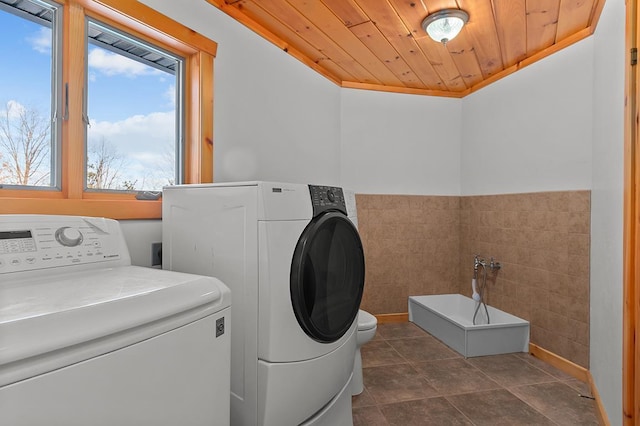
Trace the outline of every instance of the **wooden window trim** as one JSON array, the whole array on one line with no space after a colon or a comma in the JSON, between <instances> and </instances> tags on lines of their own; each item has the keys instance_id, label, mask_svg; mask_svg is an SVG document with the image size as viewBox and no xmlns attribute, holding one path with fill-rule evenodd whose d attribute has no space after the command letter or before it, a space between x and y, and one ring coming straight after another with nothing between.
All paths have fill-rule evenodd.
<instances>
[{"instance_id":1,"label":"wooden window trim","mask_svg":"<svg viewBox=\"0 0 640 426\"><path fill-rule=\"evenodd\" d=\"M196 183L213 182L213 63L217 49L217 44L194 31L174 21L151 8L136 1L104 0L60 0L63 7L63 61L62 82L84 81L85 53L85 15L185 58L185 110L184 183ZM69 84L69 120L63 122L61 148L62 153L61 170L62 186L60 190L51 189L0 189L0 214L53 214L101 216L117 219L161 219L162 206L161 201L139 201L133 193L89 192L84 191L84 126L82 121L83 85Z\"/></svg>"}]
</instances>

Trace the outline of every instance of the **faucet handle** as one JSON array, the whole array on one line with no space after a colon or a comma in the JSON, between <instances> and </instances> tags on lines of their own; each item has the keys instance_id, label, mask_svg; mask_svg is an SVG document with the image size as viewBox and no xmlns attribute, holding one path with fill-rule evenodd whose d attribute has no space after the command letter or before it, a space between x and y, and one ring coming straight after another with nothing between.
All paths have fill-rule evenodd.
<instances>
[{"instance_id":1,"label":"faucet handle","mask_svg":"<svg viewBox=\"0 0 640 426\"><path fill-rule=\"evenodd\" d=\"M490 259L490 269L493 270L497 270L501 268L501 264L499 262L495 262L494 258L492 256Z\"/></svg>"}]
</instances>

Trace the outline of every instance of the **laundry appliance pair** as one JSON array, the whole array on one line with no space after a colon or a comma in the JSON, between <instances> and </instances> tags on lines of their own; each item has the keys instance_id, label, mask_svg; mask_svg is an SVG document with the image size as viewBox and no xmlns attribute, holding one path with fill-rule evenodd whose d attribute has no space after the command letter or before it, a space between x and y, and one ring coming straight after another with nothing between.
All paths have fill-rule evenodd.
<instances>
[{"instance_id":1,"label":"laundry appliance pair","mask_svg":"<svg viewBox=\"0 0 640 426\"><path fill-rule=\"evenodd\" d=\"M357 316L364 285L364 261L363 248L356 226L355 194L335 187L266 182L248 182L173 186L165 188L163 198L163 268L217 277L231 288L233 302L231 336L231 425L352 425L350 383L356 347Z\"/></svg>"}]
</instances>

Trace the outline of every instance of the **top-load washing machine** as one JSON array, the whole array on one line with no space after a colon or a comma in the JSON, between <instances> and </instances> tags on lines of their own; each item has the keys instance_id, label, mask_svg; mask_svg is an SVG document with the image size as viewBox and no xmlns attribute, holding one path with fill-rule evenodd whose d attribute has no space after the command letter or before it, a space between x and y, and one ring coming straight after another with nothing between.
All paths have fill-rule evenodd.
<instances>
[{"instance_id":1,"label":"top-load washing machine","mask_svg":"<svg viewBox=\"0 0 640 426\"><path fill-rule=\"evenodd\" d=\"M216 276L231 288L233 296L231 351L231 424L236 425L352 425L351 398L348 386L353 366L356 343L357 316L364 285L364 258L362 244L355 226L349 216L355 217L355 195L336 187L264 182L172 186L163 188L163 267L173 270Z\"/></svg>"},{"instance_id":2,"label":"top-load washing machine","mask_svg":"<svg viewBox=\"0 0 640 426\"><path fill-rule=\"evenodd\" d=\"M230 423L229 396L230 366L230 291L216 278L133 266L118 222L109 219L65 216L0 215L0 424L13 426L162 425L224 426Z\"/></svg>"}]
</instances>

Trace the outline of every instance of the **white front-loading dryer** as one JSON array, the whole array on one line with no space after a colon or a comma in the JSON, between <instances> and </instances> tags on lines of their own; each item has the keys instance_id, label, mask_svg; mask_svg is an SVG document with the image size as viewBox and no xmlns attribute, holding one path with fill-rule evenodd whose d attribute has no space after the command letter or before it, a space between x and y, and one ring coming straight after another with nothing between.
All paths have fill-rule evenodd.
<instances>
[{"instance_id":1,"label":"white front-loading dryer","mask_svg":"<svg viewBox=\"0 0 640 426\"><path fill-rule=\"evenodd\" d=\"M308 185L265 184L262 193L264 198L268 199L258 219L259 253L260 257L259 274L260 282L259 305L259 358L273 363L312 359L332 352L344 344L356 327L355 317L362 295L364 279L364 260L362 244L356 228L347 216L342 188ZM326 195L331 194L332 202ZM283 216L282 210L289 212Z\"/></svg>"},{"instance_id":2,"label":"white front-loading dryer","mask_svg":"<svg viewBox=\"0 0 640 426\"><path fill-rule=\"evenodd\" d=\"M230 291L216 278L132 266L118 222L106 219L62 216L0 215L0 423L14 426L61 425L225 425L229 425L230 313Z\"/></svg>"},{"instance_id":3,"label":"white front-loading dryer","mask_svg":"<svg viewBox=\"0 0 640 426\"><path fill-rule=\"evenodd\" d=\"M341 188L320 186L266 182L245 182L165 187L163 204L163 265L169 269L217 276L230 287L234 295L232 346L232 423L240 425L296 425L304 422L321 425L323 416L338 426L351 424L350 399L346 402L343 390L348 383L353 366L356 340L356 319L364 284L364 258L362 246L357 230L346 214L350 211ZM348 403L348 416L337 422L331 407L343 407Z\"/></svg>"}]
</instances>

